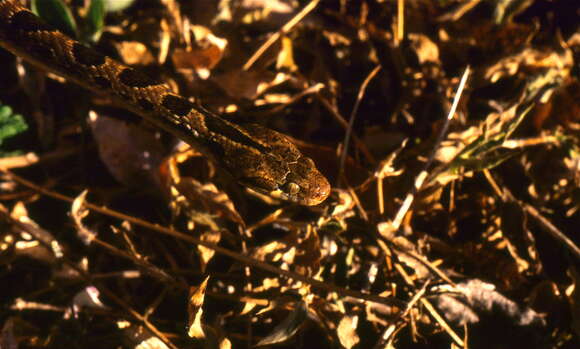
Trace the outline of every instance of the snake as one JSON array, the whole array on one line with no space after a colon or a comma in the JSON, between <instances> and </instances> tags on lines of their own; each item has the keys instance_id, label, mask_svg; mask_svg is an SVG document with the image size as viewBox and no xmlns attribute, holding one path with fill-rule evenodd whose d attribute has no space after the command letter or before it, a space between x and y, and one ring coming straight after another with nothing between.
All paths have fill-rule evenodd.
<instances>
[{"instance_id":1,"label":"snake","mask_svg":"<svg viewBox=\"0 0 580 349\"><path fill-rule=\"evenodd\" d=\"M149 123L173 135L192 146L220 168L230 173L237 182L256 191L275 198L307 206L319 205L328 197L331 189L329 182L317 168L313 160L303 155L288 137L278 132L257 124L238 125L174 92L169 84L154 79L69 37L45 22L25 7L17 0L0 0L0 46L40 69L56 74L93 92L106 95L124 108L140 116Z\"/></svg>"}]
</instances>

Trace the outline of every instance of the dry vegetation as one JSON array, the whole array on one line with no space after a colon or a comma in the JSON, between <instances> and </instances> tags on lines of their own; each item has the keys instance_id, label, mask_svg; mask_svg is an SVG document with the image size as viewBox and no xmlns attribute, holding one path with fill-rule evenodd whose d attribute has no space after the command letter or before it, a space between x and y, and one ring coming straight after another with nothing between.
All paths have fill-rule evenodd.
<instances>
[{"instance_id":1,"label":"dry vegetation","mask_svg":"<svg viewBox=\"0 0 580 349\"><path fill-rule=\"evenodd\" d=\"M240 1L141 0L124 10L107 12L102 25L98 16L76 1L66 2L77 25L71 29L79 39L128 64L142 67L148 74L168 81L183 95L196 97L206 106L239 123L256 122L281 131L295 139L301 150L312 158L334 186L330 198L314 208L278 202L240 187L200 155L147 125L120 107L0 51L0 108L2 151L0 270L1 323L0 348L146 348L245 348L256 346L287 348L580 348L580 248L580 81L580 9L576 0L468 1L281 1ZM19 115L23 115L28 131L19 132ZM464 91L457 93L463 74L467 77ZM457 109L446 122L456 96Z\"/></svg>"}]
</instances>

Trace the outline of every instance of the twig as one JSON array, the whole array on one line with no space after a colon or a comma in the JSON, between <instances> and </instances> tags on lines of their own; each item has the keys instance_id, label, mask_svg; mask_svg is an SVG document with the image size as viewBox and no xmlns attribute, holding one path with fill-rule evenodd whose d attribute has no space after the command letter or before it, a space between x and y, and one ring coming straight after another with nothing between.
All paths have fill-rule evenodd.
<instances>
[{"instance_id":1,"label":"twig","mask_svg":"<svg viewBox=\"0 0 580 349\"><path fill-rule=\"evenodd\" d=\"M546 218L537 211L536 208L526 203L519 203L523 206L524 210L534 218L535 218L542 228L565 247L568 248L577 259L580 260L580 249L577 245L555 226Z\"/></svg>"},{"instance_id":2,"label":"twig","mask_svg":"<svg viewBox=\"0 0 580 349\"><path fill-rule=\"evenodd\" d=\"M318 101L327 109L343 129L346 130L348 129L348 124L344 118L336 108L326 99L319 94L316 94ZM357 148L365 157L368 162L373 164L376 163L376 160L364 143L359 137L352 133L352 139L354 143Z\"/></svg>"},{"instance_id":3,"label":"twig","mask_svg":"<svg viewBox=\"0 0 580 349\"><path fill-rule=\"evenodd\" d=\"M377 74L380 70L382 66L377 65L369 74L363 82L359 90L355 104L349 118L349 121L344 138L342 152L340 160L339 173L337 177L337 181L341 178L344 172L344 166L348 152L349 143L351 137L353 124L359 108L361 102L364 96L367 87L370 82Z\"/></svg>"},{"instance_id":4,"label":"twig","mask_svg":"<svg viewBox=\"0 0 580 349\"><path fill-rule=\"evenodd\" d=\"M279 39L281 35L287 33L299 22L315 8L318 4L320 0L313 0L307 5L278 31L268 38L268 39L252 56L244 65L242 69L245 71L249 70L252 66L264 53L267 49Z\"/></svg>"},{"instance_id":5,"label":"twig","mask_svg":"<svg viewBox=\"0 0 580 349\"><path fill-rule=\"evenodd\" d=\"M423 304L430 314L456 343L458 345L461 347L465 347L465 343L463 341L447 323L430 302L425 298L421 298L421 303Z\"/></svg>"},{"instance_id":6,"label":"twig","mask_svg":"<svg viewBox=\"0 0 580 349\"><path fill-rule=\"evenodd\" d=\"M419 191L428 175L427 171L434 159L434 157L439 145L443 140L450 122L454 115L471 69L467 67L464 72L455 95L452 106L447 116L446 121L441 130L436 141L431 154L428 160L421 171L418 175L415 181L414 186L405 199L393 221L392 225L394 230L398 230L402 221L409 209L414 199L416 193Z\"/></svg>"},{"instance_id":7,"label":"twig","mask_svg":"<svg viewBox=\"0 0 580 349\"><path fill-rule=\"evenodd\" d=\"M463 347L464 343L462 340L455 332L446 322L443 318L429 301L427 298L421 297L420 302L424 305L431 315L449 335L457 344ZM397 270L409 286L414 286L414 283L412 279L406 272L401 265L398 263L395 265ZM412 300L418 299L420 296L416 296ZM428 285L426 284L422 287L424 288ZM418 292L422 295L424 293Z\"/></svg>"},{"instance_id":8,"label":"twig","mask_svg":"<svg viewBox=\"0 0 580 349\"><path fill-rule=\"evenodd\" d=\"M494 190L503 202L513 202L519 205L522 209L539 223L543 230L549 234L566 248L580 261L580 248L561 231L539 212L536 208L531 205L516 199L510 191L506 188L501 188L488 170L483 170L484 175Z\"/></svg>"},{"instance_id":9,"label":"twig","mask_svg":"<svg viewBox=\"0 0 580 349\"><path fill-rule=\"evenodd\" d=\"M395 42L398 46L403 39L404 37L404 0L398 0L397 7L397 29L395 38L396 38Z\"/></svg>"}]
</instances>

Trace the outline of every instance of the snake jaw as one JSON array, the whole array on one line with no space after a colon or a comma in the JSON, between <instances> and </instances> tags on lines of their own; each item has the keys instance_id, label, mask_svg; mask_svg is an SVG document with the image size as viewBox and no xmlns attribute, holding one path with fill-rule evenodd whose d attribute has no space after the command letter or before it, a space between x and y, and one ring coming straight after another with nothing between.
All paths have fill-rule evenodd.
<instances>
[{"instance_id":1,"label":"snake jaw","mask_svg":"<svg viewBox=\"0 0 580 349\"><path fill-rule=\"evenodd\" d=\"M309 174L308 178L295 178L291 172L290 177L294 177L297 182L287 181L281 185L277 185L271 182L265 182L263 178L241 179L237 179L240 183L256 191L264 194L276 199L292 202L302 205L309 206L314 206L323 202L330 194L331 187L325 177L316 170Z\"/></svg>"},{"instance_id":2,"label":"snake jaw","mask_svg":"<svg viewBox=\"0 0 580 349\"><path fill-rule=\"evenodd\" d=\"M264 176L260 177L254 176L250 176L243 178L238 178L238 181L244 185L251 188L256 191L270 196L276 199L293 202L301 205L310 206L314 206L323 202L330 195L331 187L327 180L318 170L311 159L306 157L300 157L297 161L287 164L288 168L284 175L275 178ZM264 161L262 164L268 163L268 161Z\"/></svg>"}]
</instances>

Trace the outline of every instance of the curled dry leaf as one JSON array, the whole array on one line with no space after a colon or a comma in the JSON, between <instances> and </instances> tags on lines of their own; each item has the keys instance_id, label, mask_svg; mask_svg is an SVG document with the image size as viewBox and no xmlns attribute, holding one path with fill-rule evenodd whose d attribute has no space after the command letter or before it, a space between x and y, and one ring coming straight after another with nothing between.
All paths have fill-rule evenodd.
<instances>
[{"instance_id":1,"label":"curled dry leaf","mask_svg":"<svg viewBox=\"0 0 580 349\"><path fill-rule=\"evenodd\" d=\"M320 269L322 256L321 249L320 239L316 229L311 226L308 226L304 235L306 236L300 238L296 251L296 261L294 267L295 271L303 275L316 275Z\"/></svg>"},{"instance_id":2,"label":"curled dry leaf","mask_svg":"<svg viewBox=\"0 0 580 349\"><path fill-rule=\"evenodd\" d=\"M56 265L57 261L64 256L64 248L51 232L42 228L34 221L29 217L27 209L23 202L17 202L9 214L10 218L15 221L10 223L10 228L6 230L2 237L0 244L0 252L2 255L2 259L9 260L21 256L26 256L49 265ZM0 205L0 216L4 215L8 215L7 209Z\"/></svg>"},{"instance_id":3,"label":"curled dry leaf","mask_svg":"<svg viewBox=\"0 0 580 349\"><path fill-rule=\"evenodd\" d=\"M279 69L284 69L292 72L297 70L298 68L295 63L294 58L292 40L285 36L281 38L281 49L278 54L276 66Z\"/></svg>"},{"instance_id":4,"label":"curled dry leaf","mask_svg":"<svg viewBox=\"0 0 580 349\"><path fill-rule=\"evenodd\" d=\"M506 57L502 58L496 63L489 67L484 74L485 78L493 83L502 78L513 75L519 72L527 70L536 71L553 71L559 78L564 79L569 76L574 61L572 52L569 48L562 47L555 51L549 51L530 48L526 49L522 52Z\"/></svg>"},{"instance_id":5,"label":"curled dry leaf","mask_svg":"<svg viewBox=\"0 0 580 349\"><path fill-rule=\"evenodd\" d=\"M425 35L413 33L410 33L408 37L411 46L414 50L420 63L423 64L429 63L436 64L440 64L439 49L437 45Z\"/></svg>"},{"instance_id":6,"label":"curled dry leaf","mask_svg":"<svg viewBox=\"0 0 580 349\"><path fill-rule=\"evenodd\" d=\"M195 71L200 78L205 79L209 78L211 70L220 62L222 58L227 45L227 40L216 36L207 28L199 25L195 25L191 27L191 32L195 41L190 48L184 49L175 49L171 57L173 63L178 70L186 72L189 71Z\"/></svg>"},{"instance_id":7,"label":"curled dry leaf","mask_svg":"<svg viewBox=\"0 0 580 349\"><path fill-rule=\"evenodd\" d=\"M338 194L338 198L337 203L334 207L332 212L331 212L330 216L338 219L342 219L347 218L355 214L353 210L355 207L355 202L349 192L345 190L337 188L332 189Z\"/></svg>"},{"instance_id":8,"label":"curled dry leaf","mask_svg":"<svg viewBox=\"0 0 580 349\"><path fill-rule=\"evenodd\" d=\"M86 195L88 194L88 190L84 190L80 195L75 198L71 207L71 216L74 222L77 229L77 234L79 238L85 245L89 245L92 241L97 235L97 232L87 228L82 221L85 217L87 217L90 211L86 208L84 204L86 200Z\"/></svg>"},{"instance_id":9,"label":"curled dry leaf","mask_svg":"<svg viewBox=\"0 0 580 349\"><path fill-rule=\"evenodd\" d=\"M207 265L212 258L215 254L215 250L199 245L197 247L200 253L201 265L201 271L204 272ZM217 246L221 238L221 232L217 230L207 230L200 236L200 240L211 243Z\"/></svg>"},{"instance_id":10,"label":"curled dry leaf","mask_svg":"<svg viewBox=\"0 0 580 349\"><path fill-rule=\"evenodd\" d=\"M204 302L205 293L209 276L207 276L200 285L191 287L189 292L188 313L189 318L188 323L188 336L192 338L199 339L204 339L206 336L204 332L202 323L201 321L201 317L203 313L202 307Z\"/></svg>"},{"instance_id":11,"label":"curled dry leaf","mask_svg":"<svg viewBox=\"0 0 580 349\"><path fill-rule=\"evenodd\" d=\"M294 249L285 242L283 241L272 241L272 242L265 244L254 249L251 253L252 257L258 260L265 261L269 261L276 262L284 259L289 262L293 262L294 253Z\"/></svg>"},{"instance_id":12,"label":"curled dry leaf","mask_svg":"<svg viewBox=\"0 0 580 349\"><path fill-rule=\"evenodd\" d=\"M179 206L183 207L185 211L195 222L209 226L214 230L219 230L220 224L215 221L214 217L220 217L245 226L244 222L227 193L220 190L212 183L203 184L192 178L180 178L178 182L172 184L181 197L175 197L174 202Z\"/></svg>"},{"instance_id":13,"label":"curled dry leaf","mask_svg":"<svg viewBox=\"0 0 580 349\"><path fill-rule=\"evenodd\" d=\"M265 346L285 342L295 335L301 327L308 316L308 309L306 303L301 300L296 305L293 311L281 322L265 337L260 340L255 346Z\"/></svg>"},{"instance_id":14,"label":"curled dry leaf","mask_svg":"<svg viewBox=\"0 0 580 349\"><path fill-rule=\"evenodd\" d=\"M72 317L77 318L79 313L83 308L87 308L108 309L108 307L103 304L99 297L100 293L96 287L92 286L87 286L76 294L73 299L71 306L67 308L67 312L64 314L64 318L68 319Z\"/></svg>"}]
</instances>

